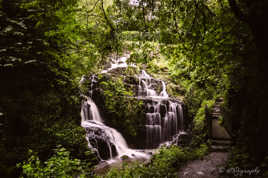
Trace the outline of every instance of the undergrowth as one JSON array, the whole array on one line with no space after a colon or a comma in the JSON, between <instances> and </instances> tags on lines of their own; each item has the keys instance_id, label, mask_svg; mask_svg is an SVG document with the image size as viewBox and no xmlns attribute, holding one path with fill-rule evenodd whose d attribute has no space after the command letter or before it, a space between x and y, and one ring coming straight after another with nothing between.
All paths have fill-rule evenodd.
<instances>
[{"instance_id":1,"label":"undergrowth","mask_svg":"<svg viewBox=\"0 0 268 178\"><path fill-rule=\"evenodd\" d=\"M200 159L208 152L208 148L205 144L201 144L200 148L194 149L187 147L183 148L176 146L172 146L168 148L164 147L160 149L158 153L153 156L149 164L144 164L134 163L128 164L124 164L121 169L112 168L106 175L99 176L101 175L95 177L97 178L147 178L151 177L156 178L170 178L177 177L178 171L181 167L191 160Z\"/></svg>"}]
</instances>

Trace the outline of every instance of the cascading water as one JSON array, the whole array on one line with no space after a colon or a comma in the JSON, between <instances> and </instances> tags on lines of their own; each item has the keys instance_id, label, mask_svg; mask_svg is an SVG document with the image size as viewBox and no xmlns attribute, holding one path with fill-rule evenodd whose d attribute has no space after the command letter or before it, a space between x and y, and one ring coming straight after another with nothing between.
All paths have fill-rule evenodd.
<instances>
[{"instance_id":1,"label":"cascading water","mask_svg":"<svg viewBox=\"0 0 268 178\"><path fill-rule=\"evenodd\" d=\"M100 154L99 151L102 148L99 148L99 144L100 142L104 144L103 146L108 148L108 158L112 163L113 159L112 158L116 156L119 158L125 155L129 157L130 158L143 158L148 159L149 155L146 154L137 150L129 149L127 144L125 140L121 134L116 130L110 127L106 126L103 122L103 120L100 115L98 108L91 98L87 97L86 96L87 99L82 103L81 114L81 126L87 131L86 138L87 139L89 148L90 148L95 151L100 159L103 160L102 155L104 154Z\"/></svg>"},{"instance_id":2,"label":"cascading water","mask_svg":"<svg viewBox=\"0 0 268 178\"><path fill-rule=\"evenodd\" d=\"M183 115L181 103L175 100L170 98L166 90L166 85L164 81L158 80L153 78L143 70L142 70L140 75L137 76L138 80L137 91L137 99L145 100L146 112L145 116L146 144L146 148L157 148L162 142L171 141L172 137L182 131L183 131ZM148 159L150 156L142 151L130 149L122 135L116 130L104 124L103 120L96 105L92 99L93 93L93 86L97 81L96 75L91 75L91 79L89 95L84 97L87 98L83 101L81 109L81 126L85 128L86 132L86 138L88 142L88 146L97 153L98 157L102 160L114 160L115 158L119 158L125 155L131 158L143 158ZM125 68L129 66L126 62L130 55L118 58L112 60L111 67L103 71L100 73L104 74L118 68ZM85 76L83 76L80 82L82 84L85 80ZM132 67L137 67L133 64L131 64ZM158 89L161 88L161 91Z\"/></svg>"},{"instance_id":3,"label":"cascading water","mask_svg":"<svg viewBox=\"0 0 268 178\"><path fill-rule=\"evenodd\" d=\"M158 146L162 142L164 142L172 139L172 135L173 136L179 133L178 132L183 130L183 118L182 107L180 103L170 100L166 90L166 85L164 81L161 81L162 86L162 90L158 95L156 90L154 88L154 82L159 84L159 80L153 79L150 75L146 73L143 69L142 72L139 76L138 97L151 100L151 103L147 103L146 123L145 128L146 126L146 138L147 148L154 148Z\"/></svg>"},{"instance_id":4,"label":"cascading water","mask_svg":"<svg viewBox=\"0 0 268 178\"><path fill-rule=\"evenodd\" d=\"M126 54L128 55L122 57L116 58L111 58L111 64L110 68L106 69L107 70L102 70L101 73L106 73L114 69L119 68L127 68L128 66L135 67L136 67L136 65L132 63L129 66L126 61L127 61L130 56L130 54Z\"/></svg>"},{"instance_id":5,"label":"cascading water","mask_svg":"<svg viewBox=\"0 0 268 178\"><path fill-rule=\"evenodd\" d=\"M164 82L165 81L160 81L162 82L162 86L163 90L161 91L160 96L165 97L163 98L168 98L169 97L166 90L166 86Z\"/></svg>"}]
</instances>

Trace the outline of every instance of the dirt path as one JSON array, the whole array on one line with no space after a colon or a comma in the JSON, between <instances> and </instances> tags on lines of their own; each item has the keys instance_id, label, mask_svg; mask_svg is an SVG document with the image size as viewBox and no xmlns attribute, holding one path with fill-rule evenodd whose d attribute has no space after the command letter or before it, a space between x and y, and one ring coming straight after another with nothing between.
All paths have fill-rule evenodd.
<instances>
[{"instance_id":1,"label":"dirt path","mask_svg":"<svg viewBox=\"0 0 268 178\"><path fill-rule=\"evenodd\" d=\"M179 178L218 178L221 168L225 164L227 160L228 154L227 152L211 152L209 155L205 156L203 160L197 160L190 162L184 167L179 170Z\"/></svg>"}]
</instances>

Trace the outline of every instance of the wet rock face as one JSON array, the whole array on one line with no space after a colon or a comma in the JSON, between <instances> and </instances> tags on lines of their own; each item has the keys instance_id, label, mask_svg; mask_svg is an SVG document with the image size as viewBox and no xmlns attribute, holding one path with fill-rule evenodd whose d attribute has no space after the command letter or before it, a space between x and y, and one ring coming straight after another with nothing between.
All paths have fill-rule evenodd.
<instances>
[{"instance_id":1,"label":"wet rock face","mask_svg":"<svg viewBox=\"0 0 268 178\"><path fill-rule=\"evenodd\" d=\"M191 136L188 134L184 132L184 133L179 134L177 138L176 137L177 141L176 139L177 143L177 145L180 146L184 146L189 145L189 144L191 141Z\"/></svg>"},{"instance_id":2,"label":"wet rock face","mask_svg":"<svg viewBox=\"0 0 268 178\"><path fill-rule=\"evenodd\" d=\"M160 111L161 117L164 117L165 116L167 112L167 108L166 104L161 104L160 107Z\"/></svg>"},{"instance_id":3,"label":"wet rock face","mask_svg":"<svg viewBox=\"0 0 268 178\"><path fill-rule=\"evenodd\" d=\"M104 161L102 162L101 162L95 167L94 172L94 173L98 175L102 175L106 173L106 171L107 173L110 167L111 167L108 162Z\"/></svg>"},{"instance_id":4,"label":"wet rock face","mask_svg":"<svg viewBox=\"0 0 268 178\"><path fill-rule=\"evenodd\" d=\"M91 145L89 146L92 148L96 148L101 159L106 160L110 159L109 158L117 156L117 151L116 153L115 145L111 142L110 142L109 138L102 129L99 128L89 127L85 129L86 131L86 136L88 140L88 141Z\"/></svg>"}]
</instances>

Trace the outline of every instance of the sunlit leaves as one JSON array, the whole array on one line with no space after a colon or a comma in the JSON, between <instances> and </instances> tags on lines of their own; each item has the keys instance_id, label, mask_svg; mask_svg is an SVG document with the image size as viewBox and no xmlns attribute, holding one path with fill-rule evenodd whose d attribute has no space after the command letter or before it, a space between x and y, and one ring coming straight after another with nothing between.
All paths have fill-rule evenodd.
<instances>
[{"instance_id":1,"label":"sunlit leaves","mask_svg":"<svg viewBox=\"0 0 268 178\"><path fill-rule=\"evenodd\" d=\"M52 177L72 177L74 176L85 177L85 174L81 164L81 161L78 159L71 159L70 156L70 152L65 149L65 148L60 147L56 149L54 155L47 160L48 161L42 162L40 161L39 157L32 153L32 151L28 152L33 155L31 155L27 162L24 162L17 165L18 167L22 167L23 168L23 172L26 176L35 178L35 177L39 178Z\"/></svg>"}]
</instances>

